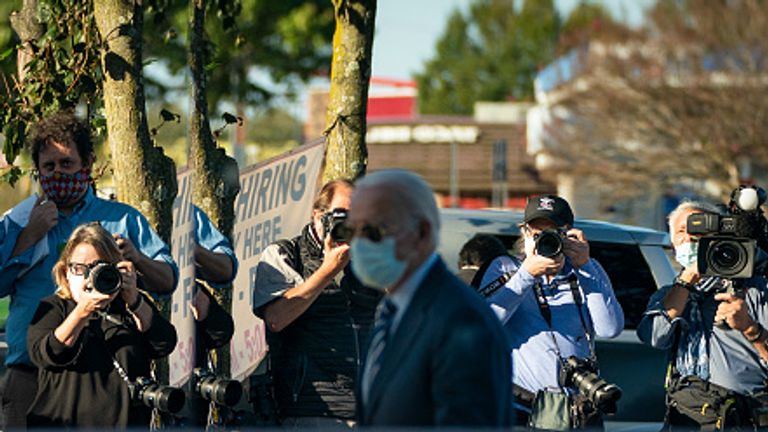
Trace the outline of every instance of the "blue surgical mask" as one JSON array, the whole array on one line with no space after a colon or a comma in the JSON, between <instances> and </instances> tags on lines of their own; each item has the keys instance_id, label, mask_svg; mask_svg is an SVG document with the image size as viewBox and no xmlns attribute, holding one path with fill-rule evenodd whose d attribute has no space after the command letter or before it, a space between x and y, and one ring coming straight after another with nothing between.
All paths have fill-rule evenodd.
<instances>
[{"instance_id":1,"label":"blue surgical mask","mask_svg":"<svg viewBox=\"0 0 768 432\"><path fill-rule=\"evenodd\" d=\"M396 242L394 237L385 237L378 242L374 242L366 238L354 237L350 243L351 263L353 272L364 285L383 291L392 286L401 278L407 267L407 263L396 258Z\"/></svg>"},{"instance_id":2,"label":"blue surgical mask","mask_svg":"<svg viewBox=\"0 0 768 432\"><path fill-rule=\"evenodd\" d=\"M697 261L698 251L698 242L687 242L675 247L675 258L678 263L684 268L688 268L696 265Z\"/></svg>"}]
</instances>

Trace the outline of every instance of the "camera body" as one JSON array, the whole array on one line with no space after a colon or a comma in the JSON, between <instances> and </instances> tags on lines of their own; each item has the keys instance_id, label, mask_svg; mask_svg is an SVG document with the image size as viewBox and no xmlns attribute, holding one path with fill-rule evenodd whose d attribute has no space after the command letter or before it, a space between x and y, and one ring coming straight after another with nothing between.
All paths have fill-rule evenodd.
<instances>
[{"instance_id":1,"label":"camera body","mask_svg":"<svg viewBox=\"0 0 768 432\"><path fill-rule=\"evenodd\" d=\"M242 394L242 386L240 382L223 378L217 375L209 369L195 368L193 372L193 385L194 391L207 401L211 401L217 404L230 407L235 405L240 401Z\"/></svg>"},{"instance_id":2,"label":"camera body","mask_svg":"<svg viewBox=\"0 0 768 432\"><path fill-rule=\"evenodd\" d=\"M87 272L87 282L86 286L99 292L106 295L111 295L120 290L122 283L122 276L120 272L114 264L101 262L97 264Z\"/></svg>"},{"instance_id":3,"label":"camera body","mask_svg":"<svg viewBox=\"0 0 768 432\"><path fill-rule=\"evenodd\" d=\"M759 244L766 244L766 222L759 207L765 202L765 193L761 188L741 186L732 192L726 215L699 213L691 214L687 220L687 234L701 236L698 247L697 264L699 273L706 276L718 276L731 279L750 278L755 272Z\"/></svg>"},{"instance_id":4,"label":"camera body","mask_svg":"<svg viewBox=\"0 0 768 432\"><path fill-rule=\"evenodd\" d=\"M346 223L348 216L348 210L341 208L335 208L321 216L321 220L323 227L323 238L330 234L332 240L337 243L347 243L351 241L352 233Z\"/></svg>"},{"instance_id":5,"label":"camera body","mask_svg":"<svg viewBox=\"0 0 768 432\"><path fill-rule=\"evenodd\" d=\"M616 402L621 398L622 391L617 385L609 383L599 377L597 370L597 366L593 360L579 358L575 356L571 356L562 362L559 379L561 385L567 387L575 387L595 405L602 413L609 414L614 414L617 410Z\"/></svg>"},{"instance_id":6,"label":"camera body","mask_svg":"<svg viewBox=\"0 0 768 432\"><path fill-rule=\"evenodd\" d=\"M553 258L559 255L563 252L563 248L566 237L566 233L562 230L558 229L546 229L534 235L535 246L537 254L544 257Z\"/></svg>"},{"instance_id":7,"label":"camera body","mask_svg":"<svg viewBox=\"0 0 768 432\"><path fill-rule=\"evenodd\" d=\"M132 399L154 409L159 409L160 411L172 414L178 413L183 407L185 403L185 393L181 389L160 384L148 377L139 377L134 381L129 383L129 390Z\"/></svg>"}]
</instances>

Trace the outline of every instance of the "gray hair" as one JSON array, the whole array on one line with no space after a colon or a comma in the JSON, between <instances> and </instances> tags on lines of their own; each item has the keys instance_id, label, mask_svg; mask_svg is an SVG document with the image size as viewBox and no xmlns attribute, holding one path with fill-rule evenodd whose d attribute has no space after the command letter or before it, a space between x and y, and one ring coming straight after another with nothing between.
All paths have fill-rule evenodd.
<instances>
[{"instance_id":1,"label":"gray hair","mask_svg":"<svg viewBox=\"0 0 768 432\"><path fill-rule=\"evenodd\" d=\"M419 219L426 220L430 223L432 240L436 246L438 242L440 226L439 214L433 191L423 178L417 174L403 169L388 169L369 174L355 182L356 189L368 187L385 187L401 205L401 209L404 215Z\"/></svg>"},{"instance_id":2,"label":"gray hair","mask_svg":"<svg viewBox=\"0 0 768 432\"><path fill-rule=\"evenodd\" d=\"M717 206L709 202L696 200L689 200L685 199L676 208L669 213L667 220L668 225L680 214L684 212L689 211L722 215L723 211Z\"/></svg>"}]
</instances>

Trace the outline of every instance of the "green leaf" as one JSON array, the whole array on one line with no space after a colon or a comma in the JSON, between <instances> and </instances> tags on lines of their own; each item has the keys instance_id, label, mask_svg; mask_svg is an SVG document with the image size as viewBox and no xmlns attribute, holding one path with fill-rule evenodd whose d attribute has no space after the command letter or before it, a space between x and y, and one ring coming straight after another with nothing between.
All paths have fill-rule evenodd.
<instances>
[{"instance_id":1,"label":"green leaf","mask_svg":"<svg viewBox=\"0 0 768 432\"><path fill-rule=\"evenodd\" d=\"M0 61L2 61L9 57L12 53L13 54L16 48L17 47L11 47L1 53L0 54Z\"/></svg>"}]
</instances>

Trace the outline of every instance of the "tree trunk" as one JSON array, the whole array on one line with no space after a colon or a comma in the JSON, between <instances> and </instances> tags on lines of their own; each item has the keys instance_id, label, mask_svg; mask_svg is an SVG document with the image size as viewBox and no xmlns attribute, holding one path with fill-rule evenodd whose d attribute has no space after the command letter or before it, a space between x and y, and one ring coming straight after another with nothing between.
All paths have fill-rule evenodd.
<instances>
[{"instance_id":1,"label":"tree trunk","mask_svg":"<svg viewBox=\"0 0 768 432\"><path fill-rule=\"evenodd\" d=\"M205 53L206 44L204 25L207 0L193 0L190 24L190 41L188 57L192 78L191 95L192 105L190 117L190 162L193 170L192 200L211 220L224 235L231 239L235 219L234 208L234 201L240 189L238 164L234 159L227 156L222 148L218 148L213 138L210 126L207 104L207 79L205 71L206 58ZM219 370L229 373L229 345L217 349L217 360ZM219 302L227 311L231 311L232 290L230 285L227 289L217 290L214 295Z\"/></svg>"},{"instance_id":2,"label":"tree trunk","mask_svg":"<svg viewBox=\"0 0 768 432\"><path fill-rule=\"evenodd\" d=\"M176 171L173 161L163 153L162 148L153 146L147 125L142 73L142 49L143 7L141 1L123 0L94 0L95 19L104 45L102 52L102 67L104 71L104 105L117 195L120 201L130 204L141 211L154 227L163 240L170 244L172 224L172 205L177 192Z\"/></svg>"},{"instance_id":3,"label":"tree trunk","mask_svg":"<svg viewBox=\"0 0 768 432\"><path fill-rule=\"evenodd\" d=\"M38 0L24 0L21 10L10 15L10 21L13 29L19 37L20 41L20 45L17 54L17 71L19 82L23 82L26 72L26 66L34 55L31 48L31 42L37 40L43 35L44 29L37 17Z\"/></svg>"},{"instance_id":4,"label":"tree trunk","mask_svg":"<svg viewBox=\"0 0 768 432\"><path fill-rule=\"evenodd\" d=\"M365 142L368 89L371 72L373 38L377 0L333 0L335 12L336 27L333 39L333 52L331 74L331 85L326 120L327 128L325 132L327 139L326 162L323 175L323 182L341 178L354 179L365 174L368 154Z\"/></svg>"},{"instance_id":5,"label":"tree trunk","mask_svg":"<svg viewBox=\"0 0 768 432\"><path fill-rule=\"evenodd\" d=\"M205 12L207 0L193 0L190 34L189 60L192 76L191 96L192 106L190 117L190 131L191 147L190 151L191 165L194 169L193 202L205 212L222 233L231 239L234 220L234 201L239 189L239 171L236 161L225 154L223 149L217 147L211 131L207 106L207 79L205 73L205 37L204 32Z\"/></svg>"}]
</instances>

